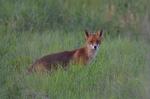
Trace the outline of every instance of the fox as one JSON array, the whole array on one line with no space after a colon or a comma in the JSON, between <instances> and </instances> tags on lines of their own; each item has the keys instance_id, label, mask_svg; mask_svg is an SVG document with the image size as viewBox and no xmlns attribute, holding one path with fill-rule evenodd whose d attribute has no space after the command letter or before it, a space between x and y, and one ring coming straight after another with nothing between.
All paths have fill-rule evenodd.
<instances>
[{"instance_id":1,"label":"fox","mask_svg":"<svg viewBox=\"0 0 150 99\"><path fill-rule=\"evenodd\" d=\"M91 62L95 57L101 44L103 36L103 30L92 33L86 30L85 31L85 45L83 47L69 51L66 51L55 53L48 55L41 57L43 58L38 59L32 64L28 70L29 73L34 72L40 72L51 71L53 68L54 70L57 69L60 65L63 68L69 67L68 66L71 62L72 64L85 65L90 64Z\"/></svg>"}]
</instances>

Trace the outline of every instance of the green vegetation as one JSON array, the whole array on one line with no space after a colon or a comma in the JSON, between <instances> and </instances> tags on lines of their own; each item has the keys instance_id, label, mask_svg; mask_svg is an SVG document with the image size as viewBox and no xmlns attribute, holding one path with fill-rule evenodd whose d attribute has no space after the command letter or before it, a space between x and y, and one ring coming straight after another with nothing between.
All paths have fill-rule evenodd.
<instances>
[{"instance_id":1,"label":"green vegetation","mask_svg":"<svg viewBox=\"0 0 150 99\"><path fill-rule=\"evenodd\" d=\"M65 36L63 32L53 32L54 34L51 34L52 32L48 32L40 34L36 33L23 34L15 33L11 35L7 35L0 39L1 45L1 67L0 71L1 75L1 97L6 98L12 98L16 99L25 98L34 98L39 99L48 97L54 99L71 99L100 99L98 98L105 99L146 99L146 88L150 87L144 83L148 83L147 80L149 65L148 54L150 47L146 44L144 42L122 38L110 39L110 36L106 37L103 43L102 43L100 51L96 59L93 63L88 66L83 67L79 66L72 66L66 71L61 69L51 74L38 74L28 75L25 73L30 64L37 58L50 53L55 52L62 50L66 50L75 48L83 43L84 33L79 33L73 36L72 33L65 34ZM78 42L82 42L79 45Z\"/></svg>"},{"instance_id":2,"label":"green vegetation","mask_svg":"<svg viewBox=\"0 0 150 99\"><path fill-rule=\"evenodd\" d=\"M60 29L62 30L69 31L82 30L86 29L95 30L101 28L102 28L108 31L108 33L114 35L114 33L117 34L122 34L125 32L131 32L131 30L134 37L136 33L140 33L143 31L140 29L142 21L145 17L146 13L147 14L149 15L149 11L150 7L149 8L150 1L148 0L115 0L24 0L0 0L0 19L1 17L0 23L1 21L0 27L2 30L11 31L20 31L18 32L27 31L35 31L56 30Z\"/></svg>"},{"instance_id":3,"label":"green vegetation","mask_svg":"<svg viewBox=\"0 0 150 99\"><path fill-rule=\"evenodd\" d=\"M150 31L148 27L150 26L149 19L149 0L128 0L124 1L118 0L50 0L0 0L0 72L0 98L5 99L149 99L150 83L149 74L150 76L150 54L149 52L150 48L149 44L150 36ZM84 44L84 29L88 29L92 31L98 30L102 28L105 31L104 40L101 46L98 54L95 60L89 66L70 66L65 72L62 68L50 74L36 74L27 75L26 71L30 64L38 58L45 55L56 52L66 50L71 50L80 47Z\"/></svg>"}]
</instances>

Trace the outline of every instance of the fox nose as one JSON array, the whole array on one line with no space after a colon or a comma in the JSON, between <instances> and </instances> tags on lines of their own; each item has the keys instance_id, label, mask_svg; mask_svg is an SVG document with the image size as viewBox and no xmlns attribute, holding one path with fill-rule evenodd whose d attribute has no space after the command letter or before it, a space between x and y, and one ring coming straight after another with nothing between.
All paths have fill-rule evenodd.
<instances>
[{"instance_id":1,"label":"fox nose","mask_svg":"<svg viewBox=\"0 0 150 99\"><path fill-rule=\"evenodd\" d=\"M94 46L95 51L97 48L97 46Z\"/></svg>"}]
</instances>

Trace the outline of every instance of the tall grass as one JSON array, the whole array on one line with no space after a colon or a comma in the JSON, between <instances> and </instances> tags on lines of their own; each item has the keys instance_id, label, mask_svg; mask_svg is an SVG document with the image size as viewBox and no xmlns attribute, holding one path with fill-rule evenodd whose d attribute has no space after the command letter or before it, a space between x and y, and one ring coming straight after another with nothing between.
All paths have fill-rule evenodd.
<instances>
[{"instance_id":1,"label":"tall grass","mask_svg":"<svg viewBox=\"0 0 150 99\"><path fill-rule=\"evenodd\" d=\"M143 38L149 40L149 33L150 35L149 27L150 25L149 0L78 0L0 0L0 79L0 98L5 99L150 99L150 77L149 79L150 72L150 63L149 42L146 42L138 38ZM84 44L84 32L80 32L85 29L94 30L104 29L105 33L104 40L100 47L100 51L95 60L93 60L92 64L85 66L71 65L65 72L62 68L50 74L34 74L28 75L25 73L30 64L32 64L36 59L48 54L65 50L70 50L78 48Z\"/></svg>"},{"instance_id":2,"label":"tall grass","mask_svg":"<svg viewBox=\"0 0 150 99\"><path fill-rule=\"evenodd\" d=\"M104 41L100 47L100 51L98 55L94 61L90 65L86 66L82 66L74 65L76 66L71 66L65 71L61 69L50 74L36 74L29 75L25 74L26 70L33 61L38 58L42 56L50 53L57 52L63 50L70 50L83 45L84 43L84 33L69 33L57 32L50 32L48 31L44 33L30 33L24 34L16 33L11 35L6 35L2 38L1 36L1 51L0 49L1 55L1 67L0 71L1 75L0 85L1 87L0 92L0 96L4 99L12 98L17 99L34 99L50 99L48 98L57 99L100 99L98 98L105 99L148 99L149 81L148 77L149 73L149 61L147 56L149 56L149 47L146 43L126 38L122 38L118 37L115 39L110 38L110 36L105 37Z\"/></svg>"},{"instance_id":3,"label":"tall grass","mask_svg":"<svg viewBox=\"0 0 150 99\"><path fill-rule=\"evenodd\" d=\"M143 21L143 16L145 16L145 13L149 13L149 0L125 0L127 1L113 0L109 1L109 0L70 0L42 0L44 1L38 0L5 0L0 0L0 23L1 21L0 27L3 31L7 32L18 31L16 32L29 31L36 31L55 30L60 29L66 31L84 30L85 29L96 30L102 28L108 31L109 34L113 36L117 34L123 34L127 32L130 32L130 36L135 36L135 35L140 33L141 21Z\"/></svg>"}]
</instances>

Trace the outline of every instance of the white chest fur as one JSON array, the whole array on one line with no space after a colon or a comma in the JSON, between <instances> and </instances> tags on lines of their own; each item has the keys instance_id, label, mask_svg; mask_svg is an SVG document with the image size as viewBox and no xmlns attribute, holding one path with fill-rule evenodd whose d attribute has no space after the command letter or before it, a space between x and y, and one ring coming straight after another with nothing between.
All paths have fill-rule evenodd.
<instances>
[{"instance_id":1,"label":"white chest fur","mask_svg":"<svg viewBox=\"0 0 150 99\"><path fill-rule=\"evenodd\" d=\"M89 50L88 52L89 62L90 64L92 60L96 57L98 50L99 49L95 50Z\"/></svg>"}]
</instances>

